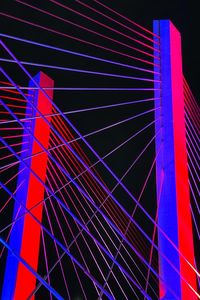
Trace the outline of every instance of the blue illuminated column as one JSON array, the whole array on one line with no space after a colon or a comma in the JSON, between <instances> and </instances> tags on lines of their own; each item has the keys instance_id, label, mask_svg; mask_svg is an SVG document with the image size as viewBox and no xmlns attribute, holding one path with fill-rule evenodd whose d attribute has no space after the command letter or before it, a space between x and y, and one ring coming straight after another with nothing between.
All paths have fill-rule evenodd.
<instances>
[{"instance_id":1,"label":"blue illuminated column","mask_svg":"<svg viewBox=\"0 0 200 300\"><path fill-rule=\"evenodd\" d=\"M193 237L190 207L187 161L185 125L184 118L183 76L182 71L181 37L178 31L169 20L162 20L160 21L154 21L154 35L155 58L154 63L155 79L161 81L155 83L155 99L160 97L160 101L155 101L155 107L162 107L155 111L155 119L160 119L156 124L156 132L160 131L156 138L156 151L161 151L157 158L156 167L157 195L158 203L158 223L160 230L158 228L158 243L159 251L167 257L173 265L173 267L169 264L163 256L159 254L159 273L162 279L159 283L160 295L160 299L169 300L176 299L169 289L171 289L179 299L186 300L193 300L198 298L195 293L196 289L196 275L194 269L194 260ZM171 242L165 237L168 236ZM166 236L161 232L165 232Z\"/></svg>"}]
</instances>

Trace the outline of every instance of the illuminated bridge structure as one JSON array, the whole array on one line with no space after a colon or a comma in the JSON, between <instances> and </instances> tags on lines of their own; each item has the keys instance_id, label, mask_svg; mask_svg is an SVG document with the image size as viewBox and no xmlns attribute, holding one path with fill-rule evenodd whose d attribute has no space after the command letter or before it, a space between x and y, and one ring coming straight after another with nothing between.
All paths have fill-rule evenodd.
<instances>
[{"instance_id":1,"label":"illuminated bridge structure","mask_svg":"<svg viewBox=\"0 0 200 300\"><path fill-rule=\"evenodd\" d=\"M71 7L54 0L51 7L42 8L20 0L17 5L22 5L27 13L31 11L45 16L46 23L41 23L5 12L0 13L1 17L24 26L21 36L5 32L0 34L1 60L0 75L0 126L1 178L0 185L1 195L0 211L1 217L0 238L1 300L47 299L180 299L187 300L199 299L199 266L198 251L200 237L198 221L199 217L199 130L200 108L183 74L180 33L169 20L155 20L151 31L127 18L99 1L94 1L96 6L79 1ZM62 30L52 26L50 19L63 24ZM35 30L35 39L29 38L26 34L30 29ZM42 41L38 33L43 37L54 37L52 42ZM66 18L56 13L66 11ZM63 47L59 46L62 39Z\"/></svg>"}]
</instances>

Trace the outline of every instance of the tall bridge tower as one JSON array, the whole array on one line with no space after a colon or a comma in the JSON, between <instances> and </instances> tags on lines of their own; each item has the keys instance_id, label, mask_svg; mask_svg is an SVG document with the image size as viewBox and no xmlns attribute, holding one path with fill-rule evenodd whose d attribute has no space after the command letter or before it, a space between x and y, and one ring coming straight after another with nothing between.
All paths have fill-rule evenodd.
<instances>
[{"instance_id":1,"label":"tall bridge tower","mask_svg":"<svg viewBox=\"0 0 200 300\"><path fill-rule=\"evenodd\" d=\"M160 97L160 101L154 104L162 108L155 111L155 118L161 120L156 123L156 130L161 129L161 134L156 137L156 151L161 147L161 153L158 157L156 165L157 192L158 204L158 245L160 254L159 259L159 269L160 275L164 282L160 281L160 299L171 300L173 297L165 287L165 284L169 287L173 289L180 299L184 300L197 298L192 289L196 290L196 275L194 271L194 253L192 223L190 205L190 201L186 144L186 135L184 113L183 79L182 64L181 39L180 34L173 24L168 20L162 20L160 21L154 21L154 32L160 37L159 44L155 42L155 48L160 50L159 54L155 51L155 71L159 71L160 75L155 75L155 79L159 78L161 83L155 82L155 87L161 90L155 91L156 97ZM170 258L170 263L166 260L163 256ZM158 194L161 189L161 184L163 184L161 195ZM163 183L161 181L163 171L164 177ZM158 42L158 38L154 37L155 41Z\"/></svg>"}]
</instances>

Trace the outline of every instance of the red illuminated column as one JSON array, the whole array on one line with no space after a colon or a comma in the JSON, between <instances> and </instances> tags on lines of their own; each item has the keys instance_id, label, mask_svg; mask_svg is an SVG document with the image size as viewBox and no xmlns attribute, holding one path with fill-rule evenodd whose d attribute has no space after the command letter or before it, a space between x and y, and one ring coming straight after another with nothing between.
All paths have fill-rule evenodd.
<instances>
[{"instance_id":1,"label":"red illuminated column","mask_svg":"<svg viewBox=\"0 0 200 300\"><path fill-rule=\"evenodd\" d=\"M159 261L159 271L163 281L160 281L160 299L170 300L174 298L169 289L171 289L177 295L178 299L187 300L192 300L197 299L195 292L197 290L196 281L196 275L194 269L194 258L193 235L190 206L186 144L186 138L184 114L183 79L182 67L181 38L179 32L169 20L162 20L160 21L154 21L154 32L158 37L154 38L154 47L159 51L155 51L155 79L159 79L161 83L155 82L155 88L160 89L155 92L155 98L160 97L160 101L156 102L155 106L160 108L156 113L155 118L160 120L156 124L156 132L160 131L156 138L156 151L161 150L156 163L157 190L159 194L161 183L161 175L164 171L164 180L158 211L158 225L166 234L175 246L174 248L158 228L158 242L159 250L173 263L174 269L160 254Z\"/></svg>"},{"instance_id":2,"label":"red illuminated column","mask_svg":"<svg viewBox=\"0 0 200 300\"><path fill-rule=\"evenodd\" d=\"M19 255L36 271L38 267L38 258L39 254L41 229L39 224L35 221L31 215L27 213L24 217L18 220L13 227L9 242L10 247ZM8 253L5 272L2 296L3 300L11 299L18 300L26 300L34 289L36 285L36 278L22 263L17 261L13 256ZM44 199L44 188L40 181L30 172L29 168L25 168L27 169L18 176L18 184L23 180L25 180L25 184L23 184L23 188L16 193L16 199L13 216L14 221L21 202L29 210ZM48 157L46 153L38 154L40 155L33 155L43 150L30 134L27 138L26 130L23 139L29 143L28 155L25 155L31 157L26 162L29 166L39 177L45 183L46 171ZM47 149L49 145L50 128L43 118L33 118L39 116L39 113L27 103L27 117L30 117L30 111L32 111L31 117L33 117L32 120L26 123L29 127L36 139ZM29 98L43 115L52 114L52 104L42 92L37 89L29 90ZM53 88L54 84L53 80L40 71L33 79L42 87L48 87ZM31 210L32 213L41 223L42 219L43 204L41 204ZM45 91L52 100L53 95L53 89L49 89ZM35 87L35 84L31 81L28 87ZM20 163L19 168L24 168L24 164ZM22 154L21 159L25 159L24 154ZM20 215L23 211L21 207ZM50 121L50 117L46 118Z\"/></svg>"},{"instance_id":3,"label":"red illuminated column","mask_svg":"<svg viewBox=\"0 0 200 300\"><path fill-rule=\"evenodd\" d=\"M37 271L40 240L40 235L41 229L40 227L29 214L26 214L24 223L23 233L20 256L24 259ZM27 269L22 263L19 263L15 291L15 299L18 300L27 299L27 297L35 287L36 279ZM39 202L44 199L44 187L32 173L30 175L26 204L26 208L29 209L34 206ZM34 129L33 130L34 135L46 149L48 149L50 130L49 126L41 117L35 120L33 125ZM45 183L47 161L48 157L46 153L44 153L32 157L30 167L40 178ZM34 97L35 104L40 112L44 115L52 113L52 105L42 92L37 90ZM53 87L54 84L53 80L48 77L44 73L40 72L35 78L41 87ZM42 215L43 205L39 205L31 211L40 222L42 221ZM42 149L35 140L32 144L32 154L42 151ZM48 97L52 98L53 94L53 90L47 90ZM38 112L34 115L39 116Z\"/></svg>"}]
</instances>

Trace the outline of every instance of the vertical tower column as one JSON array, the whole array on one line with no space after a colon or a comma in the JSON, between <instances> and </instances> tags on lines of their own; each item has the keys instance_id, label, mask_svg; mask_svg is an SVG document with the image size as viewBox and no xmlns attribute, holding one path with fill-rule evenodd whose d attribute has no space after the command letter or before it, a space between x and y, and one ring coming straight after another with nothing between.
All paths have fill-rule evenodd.
<instances>
[{"instance_id":1,"label":"vertical tower column","mask_svg":"<svg viewBox=\"0 0 200 300\"><path fill-rule=\"evenodd\" d=\"M161 146L161 152L157 160L156 165L157 195L161 187L161 173L164 172L164 178L158 211L158 225L166 234L173 243L178 248L178 252L158 229L158 243L159 251L163 253L173 264L174 268L161 256L159 258L159 273L163 280L159 282L160 292L160 299L170 300L175 298L168 289L168 287L172 289L179 299L186 300L198 299L193 290L196 290L196 275L193 269L194 263L194 257L193 236L190 206L186 144L186 139L184 113L183 80L182 65L181 40L180 34L173 24L168 20L162 20L160 21L154 21L154 32L157 36L154 39L154 45L155 49L161 52L155 51L155 71L161 74L155 73L155 79L160 79L160 83L155 83L155 87L161 91L155 91L155 98L160 97L160 101L156 102L155 106L160 108L155 116L160 121L156 123L156 131L160 130L161 132L156 138L156 152Z\"/></svg>"},{"instance_id":2,"label":"vertical tower column","mask_svg":"<svg viewBox=\"0 0 200 300\"><path fill-rule=\"evenodd\" d=\"M13 227L9 242L10 247L19 255L37 272L40 241L40 237L41 229L38 223L34 220L32 216L27 213L20 204L21 203L28 209L30 209L39 203L44 199L44 188L40 181L27 168L18 175L17 185L24 181L23 185L19 189L15 195L17 200L14 205L13 221L16 219L17 215L26 214L18 220ZM9 300L13 299L18 300L26 300L36 286L36 278L24 265L16 260L17 259L8 253L5 272L2 296L2 300ZM38 144L32 136L28 135L26 130L24 130L23 142L27 142L27 144L23 143L22 149L28 146L28 151L21 155L21 158L29 157L30 158L25 160L29 166L40 178L44 183L46 176L46 170L48 155L44 153L35 156L33 155L43 150ZM43 118L34 118L40 115L27 102L26 115L27 118L33 117L30 121L26 121L26 124L40 143L47 149L49 144L50 128ZM29 99L43 115L52 114L52 104L42 92L38 89L29 91ZM54 84L53 80L40 71L33 79L42 87L48 87L53 88ZM31 210L32 213L41 223L42 219L42 215L43 205L42 203ZM47 92L48 96L52 99L53 95L53 90L49 89ZM30 81L29 87L35 87L34 81ZM19 167L20 171L24 167L24 164L20 163ZM50 117L47 118L50 122Z\"/></svg>"}]
</instances>

